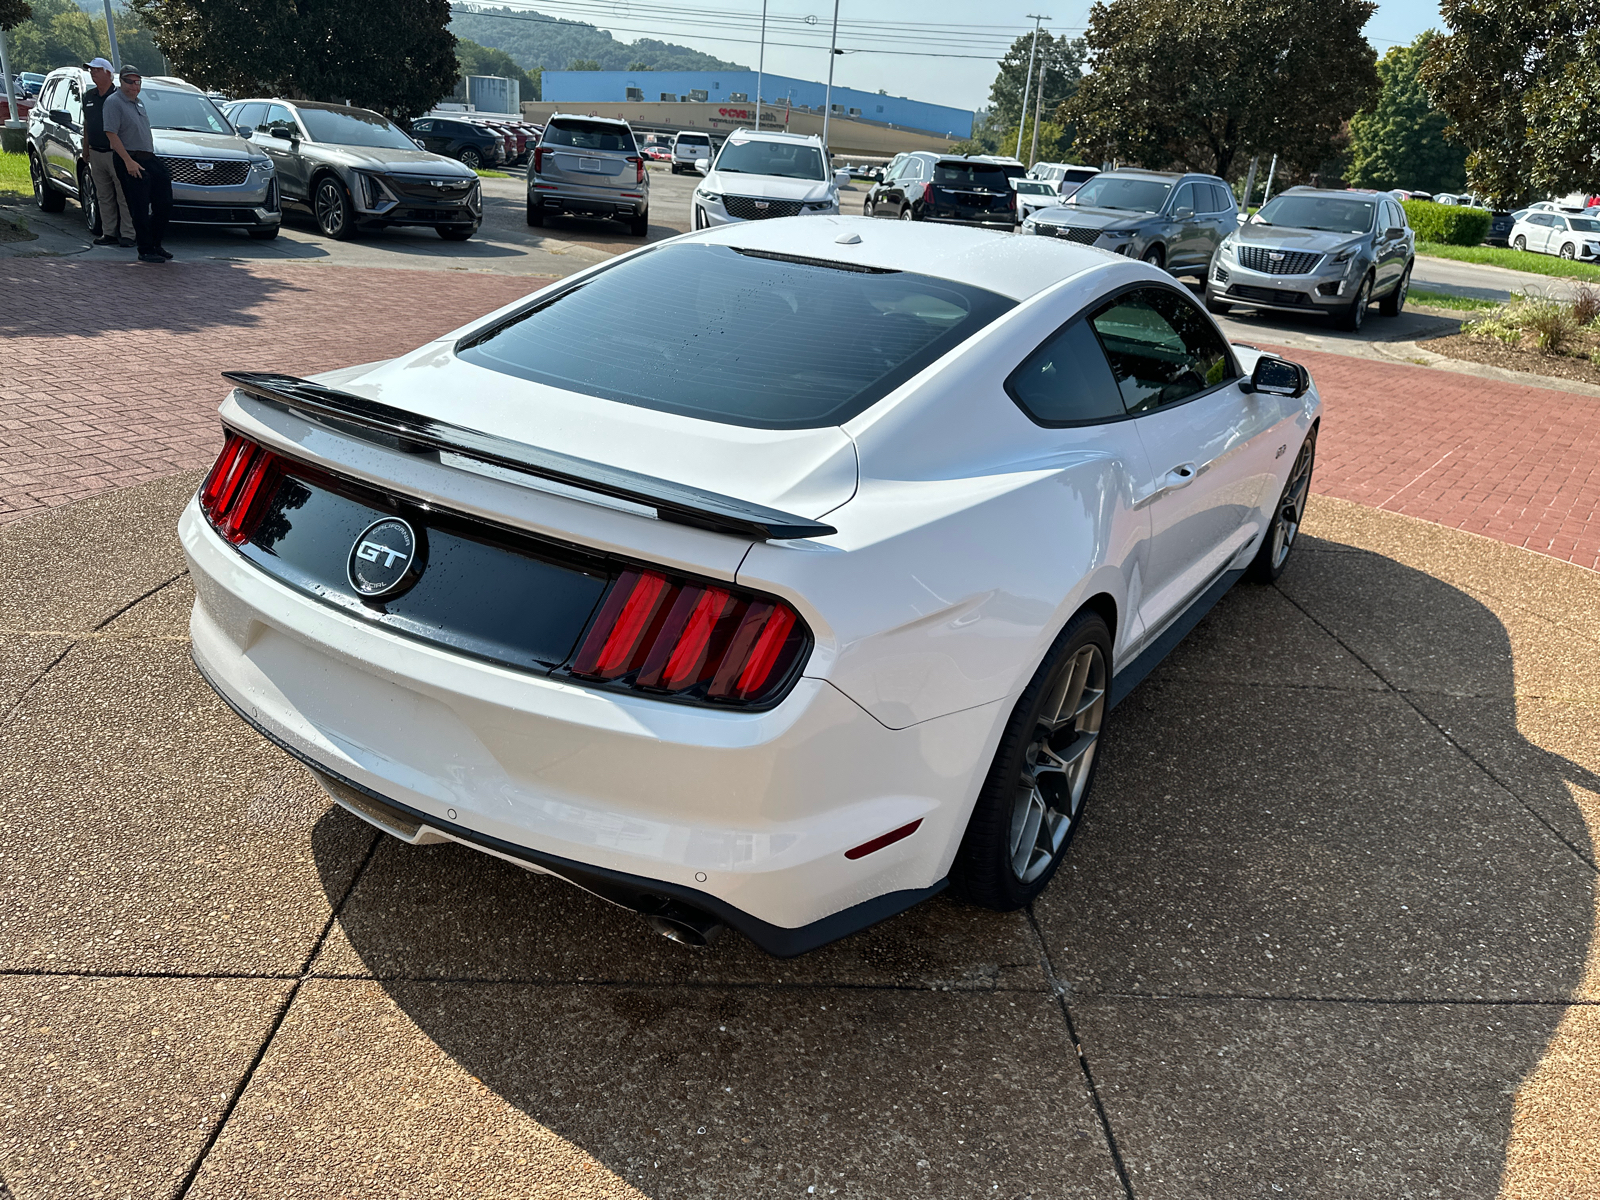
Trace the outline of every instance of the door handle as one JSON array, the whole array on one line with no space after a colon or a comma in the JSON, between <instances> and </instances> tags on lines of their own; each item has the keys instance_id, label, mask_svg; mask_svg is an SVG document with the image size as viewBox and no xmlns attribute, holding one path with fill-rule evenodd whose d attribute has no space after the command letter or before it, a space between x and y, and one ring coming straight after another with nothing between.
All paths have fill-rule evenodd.
<instances>
[{"instance_id":1,"label":"door handle","mask_svg":"<svg viewBox=\"0 0 1600 1200\"><path fill-rule=\"evenodd\" d=\"M1197 474L1196 465L1192 463L1184 463L1171 469L1163 480L1163 490L1176 490L1186 486L1194 480Z\"/></svg>"}]
</instances>

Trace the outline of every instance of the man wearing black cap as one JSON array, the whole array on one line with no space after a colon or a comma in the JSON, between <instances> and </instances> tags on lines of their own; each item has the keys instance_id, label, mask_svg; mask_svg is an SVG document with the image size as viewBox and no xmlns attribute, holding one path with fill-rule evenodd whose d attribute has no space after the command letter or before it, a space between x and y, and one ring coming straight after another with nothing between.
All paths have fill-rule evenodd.
<instances>
[{"instance_id":1,"label":"man wearing black cap","mask_svg":"<svg viewBox=\"0 0 1600 1200\"><path fill-rule=\"evenodd\" d=\"M108 141L116 157L117 175L128 202L136 234L140 262L164 263L173 257L161 244L173 204L170 175L161 160L155 155L150 123L139 94L143 77L136 67L125 63L120 72L121 88L105 100L103 122Z\"/></svg>"},{"instance_id":2,"label":"man wearing black cap","mask_svg":"<svg viewBox=\"0 0 1600 1200\"><path fill-rule=\"evenodd\" d=\"M82 97L86 151L90 166L92 183L97 202L99 234L95 239L95 245L120 245L126 249L135 246L134 229L128 204L119 184L115 168L116 160L104 131L103 106L114 90L115 81L111 63L101 56L85 64L94 83Z\"/></svg>"}]
</instances>

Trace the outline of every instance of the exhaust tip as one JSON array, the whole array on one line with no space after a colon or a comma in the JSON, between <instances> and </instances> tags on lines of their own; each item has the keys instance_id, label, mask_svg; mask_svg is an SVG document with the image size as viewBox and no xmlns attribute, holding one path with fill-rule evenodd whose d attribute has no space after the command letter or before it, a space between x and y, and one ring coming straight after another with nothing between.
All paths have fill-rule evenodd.
<instances>
[{"instance_id":1,"label":"exhaust tip","mask_svg":"<svg viewBox=\"0 0 1600 1200\"><path fill-rule=\"evenodd\" d=\"M671 904L664 911L646 915L647 922L654 931L680 945L699 948L707 947L719 937L725 926L709 915L681 904Z\"/></svg>"}]
</instances>

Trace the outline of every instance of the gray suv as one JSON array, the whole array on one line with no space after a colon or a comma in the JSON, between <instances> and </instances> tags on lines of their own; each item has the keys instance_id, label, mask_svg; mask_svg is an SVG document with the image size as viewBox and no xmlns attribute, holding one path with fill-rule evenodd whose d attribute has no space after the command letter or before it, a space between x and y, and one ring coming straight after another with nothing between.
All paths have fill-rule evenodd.
<instances>
[{"instance_id":1,"label":"gray suv","mask_svg":"<svg viewBox=\"0 0 1600 1200\"><path fill-rule=\"evenodd\" d=\"M467 240L478 230L483 210L477 173L462 163L422 149L419 143L379 113L351 106L279 99L246 99L229 104L227 113L242 135L274 161L283 200L308 207L323 235L344 241L363 228L399 225L432 227L446 240Z\"/></svg>"},{"instance_id":2,"label":"gray suv","mask_svg":"<svg viewBox=\"0 0 1600 1200\"><path fill-rule=\"evenodd\" d=\"M648 232L649 180L645 162L626 121L553 113L546 124L528 170L527 224L542 227L547 215L560 213L619 219L639 238Z\"/></svg>"},{"instance_id":3,"label":"gray suv","mask_svg":"<svg viewBox=\"0 0 1600 1200\"><path fill-rule=\"evenodd\" d=\"M1222 243L1206 282L1206 304L1214 313L1227 313L1233 306L1328 314L1342 330L1359 331L1371 301L1378 298L1382 314L1395 317L1403 310L1413 265L1415 240L1401 205L1388 195L1295 187L1273 198Z\"/></svg>"},{"instance_id":4,"label":"gray suv","mask_svg":"<svg viewBox=\"0 0 1600 1200\"><path fill-rule=\"evenodd\" d=\"M1023 222L1022 233L1062 238L1150 262L1176 275L1203 277L1219 244L1237 227L1237 208L1230 188L1217 176L1122 169L1094 175L1060 205L1044 208Z\"/></svg>"}]
</instances>

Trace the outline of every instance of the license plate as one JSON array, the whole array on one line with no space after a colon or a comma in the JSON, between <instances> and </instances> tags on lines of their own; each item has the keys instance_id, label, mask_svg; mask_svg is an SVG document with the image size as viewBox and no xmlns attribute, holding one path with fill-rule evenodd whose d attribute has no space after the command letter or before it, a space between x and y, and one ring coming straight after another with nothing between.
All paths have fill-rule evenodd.
<instances>
[{"instance_id":1,"label":"license plate","mask_svg":"<svg viewBox=\"0 0 1600 1200\"><path fill-rule=\"evenodd\" d=\"M597 173L603 170L602 161L594 158L579 158L579 168L581 171Z\"/></svg>"}]
</instances>

